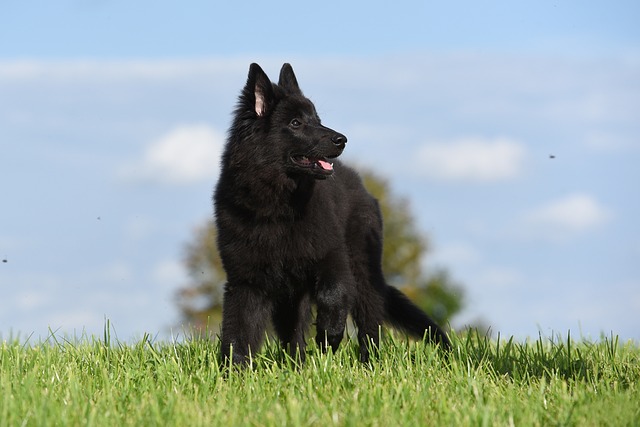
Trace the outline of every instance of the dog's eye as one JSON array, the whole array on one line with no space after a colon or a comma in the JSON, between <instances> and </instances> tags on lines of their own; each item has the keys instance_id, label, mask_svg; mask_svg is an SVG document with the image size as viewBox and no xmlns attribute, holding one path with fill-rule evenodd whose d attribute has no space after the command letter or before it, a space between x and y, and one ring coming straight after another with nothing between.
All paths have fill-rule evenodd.
<instances>
[{"instance_id":1,"label":"dog's eye","mask_svg":"<svg viewBox=\"0 0 640 427\"><path fill-rule=\"evenodd\" d=\"M291 119L290 125L291 127L296 128L302 125L301 121L297 119L293 119L292 121Z\"/></svg>"}]
</instances>

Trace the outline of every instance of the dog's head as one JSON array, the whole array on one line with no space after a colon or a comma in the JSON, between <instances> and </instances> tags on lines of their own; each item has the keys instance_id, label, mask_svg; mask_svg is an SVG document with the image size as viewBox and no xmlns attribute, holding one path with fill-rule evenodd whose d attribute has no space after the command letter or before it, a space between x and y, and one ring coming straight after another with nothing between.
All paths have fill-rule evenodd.
<instances>
[{"instance_id":1,"label":"dog's head","mask_svg":"<svg viewBox=\"0 0 640 427\"><path fill-rule=\"evenodd\" d=\"M330 160L340 156L348 139L342 134L322 125L312 102L304 96L300 89L294 72L290 64L285 63L281 68L278 84L273 84L260 66L254 63L250 67L247 83L240 98L237 115L243 118L245 125L249 125L254 136L260 136L259 144L264 145L256 148L275 161L274 155L278 157L278 167L283 167L287 174L293 175L300 174L310 175L318 179L325 178L333 173L333 165Z\"/></svg>"}]
</instances>

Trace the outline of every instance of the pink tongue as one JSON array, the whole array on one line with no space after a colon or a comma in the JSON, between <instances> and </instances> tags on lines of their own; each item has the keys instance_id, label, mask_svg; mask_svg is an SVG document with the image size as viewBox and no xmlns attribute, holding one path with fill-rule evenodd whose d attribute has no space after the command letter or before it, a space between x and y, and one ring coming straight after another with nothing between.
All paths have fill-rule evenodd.
<instances>
[{"instance_id":1,"label":"pink tongue","mask_svg":"<svg viewBox=\"0 0 640 427\"><path fill-rule=\"evenodd\" d=\"M328 162L322 160L318 160L317 162L323 170L333 170L333 165Z\"/></svg>"}]
</instances>

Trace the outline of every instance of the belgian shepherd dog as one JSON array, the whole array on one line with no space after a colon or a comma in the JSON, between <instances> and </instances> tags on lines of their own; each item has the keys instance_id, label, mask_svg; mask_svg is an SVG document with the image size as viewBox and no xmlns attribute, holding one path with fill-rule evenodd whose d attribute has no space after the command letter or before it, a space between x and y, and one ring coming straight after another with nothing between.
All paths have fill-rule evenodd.
<instances>
[{"instance_id":1,"label":"belgian shepherd dog","mask_svg":"<svg viewBox=\"0 0 640 427\"><path fill-rule=\"evenodd\" d=\"M348 314L352 316L358 330L360 360L366 362L379 341L379 328L385 321L418 338L426 336L447 349L451 344L442 329L397 289L386 283L381 267L382 245L382 220L377 201L366 191L357 173L335 159L342 153L347 142L346 136L323 125L312 102L303 95L291 65L283 64L277 84L272 83L260 66L254 63L250 67L246 84L239 98L221 162L221 173L214 194L215 215L218 232L218 247L228 279L224 292L221 340L223 359L242 365L260 348L270 320L281 343L293 356L305 360L305 333L311 321L311 304L316 306L316 340L321 349L337 349L343 337Z\"/></svg>"}]
</instances>

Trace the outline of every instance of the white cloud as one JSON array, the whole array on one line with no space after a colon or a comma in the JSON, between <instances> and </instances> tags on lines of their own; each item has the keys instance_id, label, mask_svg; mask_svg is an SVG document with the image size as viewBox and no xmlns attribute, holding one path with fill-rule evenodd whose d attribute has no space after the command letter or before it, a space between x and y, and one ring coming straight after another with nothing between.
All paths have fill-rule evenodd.
<instances>
[{"instance_id":1,"label":"white cloud","mask_svg":"<svg viewBox=\"0 0 640 427\"><path fill-rule=\"evenodd\" d=\"M16 307L22 310L34 310L39 309L49 304L53 296L48 292L44 291L29 289L19 293L15 297L15 301Z\"/></svg>"},{"instance_id":2,"label":"white cloud","mask_svg":"<svg viewBox=\"0 0 640 427\"><path fill-rule=\"evenodd\" d=\"M18 60L0 61L0 82L5 81L14 82L40 80L78 81L83 79L122 81L132 79L139 79L164 81L177 78L193 78L197 76L211 76L212 74L233 75L232 73L244 72L248 67L249 59L238 58L221 60L212 59L172 60L86 60L79 59L71 60Z\"/></svg>"},{"instance_id":3,"label":"white cloud","mask_svg":"<svg viewBox=\"0 0 640 427\"><path fill-rule=\"evenodd\" d=\"M482 259L481 253L471 244L467 242L452 242L441 247L435 246L433 253L426 254L426 259L427 263L437 266L447 266L471 265L479 263Z\"/></svg>"},{"instance_id":4,"label":"white cloud","mask_svg":"<svg viewBox=\"0 0 640 427\"><path fill-rule=\"evenodd\" d=\"M592 131L585 134L585 142L586 146L594 150L601 151L618 151L634 147L635 141L636 141L635 136L612 132Z\"/></svg>"},{"instance_id":5,"label":"white cloud","mask_svg":"<svg viewBox=\"0 0 640 427\"><path fill-rule=\"evenodd\" d=\"M110 281L128 282L133 280L134 274L132 269L130 265L123 261L115 261L107 266L101 274L101 276Z\"/></svg>"},{"instance_id":6,"label":"white cloud","mask_svg":"<svg viewBox=\"0 0 640 427\"><path fill-rule=\"evenodd\" d=\"M576 193L557 200L552 201L535 209L525 216L525 221L533 225L547 227L554 231L559 230L575 232L583 232L603 224L611 218L611 213L604 207L591 195L580 193Z\"/></svg>"},{"instance_id":7,"label":"white cloud","mask_svg":"<svg viewBox=\"0 0 640 427\"><path fill-rule=\"evenodd\" d=\"M128 238L135 242L143 240L148 238L158 231L162 227L159 223L151 217L135 215L137 216L129 218L126 222L123 230Z\"/></svg>"},{"instance_id":8,"label":"white cloud","mask_svg":"<svg viewBox=\"0 0 640 427\"><path fill-rule=\"evenodd\" d=\"M148 146L142 158L136 164L125 167L122 173L125 177L168 184L190 184L214 179L218 173L221 152L224 144L224 135L208 125L197 124L199 125L185 125L177 127Z\"/></svg>"},{"instance_id":9,"label":"white cloud","mask_svg":"<svg viewBox=\"0 0 640 427\"><path fill-rule=\"evenodd\" d=\"M83 331L89 334L94 333L102 328L104 324L104 314L96 312L90 309L79 308L69 310L54 312L48 318L48 326L57 334L77 335L82 334Z\"/></svg>"},{"instance_id":10,"label":"white cloud","mask_svg":"<svg viewBox=\"0 0 640 427\"><path fill-rule=\"evenodd\" d=\"M179 286L184 284L188 279L188 274L183 264L179 260L171 259L158 262L153 269L152 273L152 277L155 283L156 283L165 290L174 290Z\"/></svg>"},{"instance_id":11,"label":"white cloud","mask_svg":"<svg viewBox=\"0 0 640 427\"><path fill-rule=\"evenodd\" d=\"M440 180L473 181L491 182L516 178L522 171L526 151L523 144L508 138L501 138L489 139L473 137L454 140L449 142L438 142L425 144L418 150L416 168L419 173L428 177Z\"/></svg>"},{"instance_id":12,"label":"white cloud","mask_svg":"<svg viewBox=\"0 0 640 427\"><path fill-rule=\"evenodd\" d=\"M523 274L520 272L512 268L500 267L493 267L489 266L478 274L477 282L485 291L488 290L503 291L507 289L517 289L523 281Z\"/></svg>"}]
</instances>

